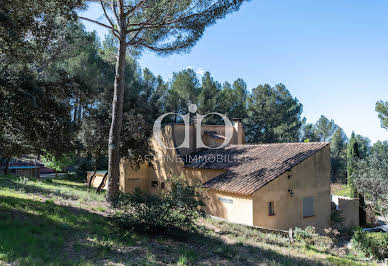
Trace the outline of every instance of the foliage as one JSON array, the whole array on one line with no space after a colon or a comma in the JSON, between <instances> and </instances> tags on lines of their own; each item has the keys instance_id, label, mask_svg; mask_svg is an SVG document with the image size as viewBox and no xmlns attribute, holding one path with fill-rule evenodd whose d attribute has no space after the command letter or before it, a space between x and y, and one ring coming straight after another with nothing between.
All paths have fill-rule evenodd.
<instances>
[{"instance_id":1,"label":"foliage","mask_svg":"<svg viewBox=\"0 0 388 266\"><path fill-rule=\"evenodd\" d=\"M336 204L333 202L331 202L331 218L332 226L337 229L338 228L340 227L342 222L343 222L344 218L342 214L342 211L336 209ZM327 233L329 232L332 233L331 230L327 229L328 232L325 232Z\"/></svg>"},{"instance_id":2,"label":"foliage","mask_svg":"<svg viewBox=\"0 0 388 266\"><path fill-rule=\"evenodd\" d=\"M355 141L357 144L358 154L358 158L363 159L369 156L371 151L371 143L370 139L366 137L359 134L356 134L355 137Z\"/></svg>"},{"instance_id":3,"label":"foliage","mask_svg":"<svg viewBox=\"0 0 388 266\"><path fill-rule=\"evenodd\" d=\"M306 117L302 119L301 136L301 140L305 142L315 142L320 141L320 140L316 133L315 129L315 125L311 123L307 123Z\"/></svg>"},{"instance_id":4,"label":"foliage","mask_svg":"<svg viewBox=\"0 0 388 266\"><path fill-rule=\"evenodd\" d=\"M57 156L53 154L47 152L41 156L41 160L44 165L49 168L53 169L57 172L63 171L68 167L70 166L73 161L73 154L65 154Z\"/></svg>"},{"instance_id":5,"label":"foliage","mask_svg":"<svg viewBox=\"0 0 388 266\"><path fill-rule=\"evenodd\" d=\"M378 114L378 116L381 122L381 127L387 129L388 129L388 102L386 101L381 100L376 103L375 110Z\"/></svg>"},{"instance_id":6,"label":"foliage","mask_svg":"<svg viewBox=\"0 0 388 266\"><path fill-rule=\"evenodd\" d=\"M302 140L317 141L322 141L324 142L331 141L335 134L337 130L341 130L336 134L341 134L341 137L345 137L346 139L346 136L341 128L336 124L335 124L334 120L330 120L323 115L321 115L317 122L312 124L313 123L307 123L305 117L302 122L303 123L302 130Z\"/></svg>"},{"instance_id":7,"label":"foliage","mask_svg":"<svg viewBox=\"0 0 388 266\"><path fill-rule=\"evenodd\" d=\"M233 82L233 87L227 82L223 83L223 88L220 94L218 106L219 108L217 112L224 113L229 119L238 118L242 119L247 118L247 101L249 95L247 89L247 85L243 79L239 78Z\"/></svg>"},{"instance_id":8,"label":"foliage","mask_svg":"<svg viewBox=\"0 0 388 266\"><path fill-rule=\"evenodd\" d=\"M331 246L333 245L333 241L328 237L322 236L316 233L315 228L311 226L308 226L304 229L303 229L296 227L293 232L295 240L302 241L309 245L326 246L326 247Z\"/></svg>"},{"instance_id":9,"label":"foliage","mask_svg":"<svg viewBox=\"0 0 388 266\"><path fill-rule=\"evenodd\" d=\"M383 259L388 257L388 234L383 232L365 232L360 229L356 230L352 239L352 242L355 247L356 248L363 252L368 256L372 256L379 259Z\"/></svg>"},{"instance_id":10,"label":"foliage","mask_svg":"<svg viewBox=\"0 0 388 266\"><path fill-rule=\"evenodd\" d=\"M338 127L334 122L334 120L330 120L328 119L323 115L321 115L321 116L315 125L315 128L316 134L318 137L320 141L326 141L324 142L330 141L333 135Z\"/></svg>"},{"instance_id":11,"label":"foliage","mask_svg":"<svg viewBox=\"0 0 388 266\"><path fill-rule=\"evenodd\" d=\"M335 243L338 241L338 237L340 236L340 232L335 228L330 228L332 227L324 229L326 235ZM339 219L341 220L336 220L339 222L343 219ZM332 220L333 222L333 219Z\"/></svg>"},{"instance_id":12,"label":"foliage","mask_svg":"<svg viewBox=\"0 0 388 266\"><path fill-rule=\"evenodd\" d=\"M2 123L0 130L0 149L3 157L10 157L28 153L33 153L37 154L43 150L58 155L73 150L73 142L75 127L71 120L71 103L69 102L76 80L66 72L66 69L57 67L60 63L73 56L80 46L87 46L84 38L82 26L76 22L75 9L82 6L82 1L76 0L59 1L55 0L42 1L22 0L10 1L6 0L2 2L0 9L0 66L0 119Z\"/></svg>"},{"instance_id":13,"label":"foliage","mask_svg":"<svg viewBox=\"0 0 388 266\"><path fill-rule=\"evenodd\" d=\"M70 109L70 105L58 97L58 91L67 88L68 84L66 80L59 80L52 82L41 80L37 80L36 76L27 70L23 71L8 68L8 70L0 73L0 101L2 102L0 116L2 123L0 130L0 137L5 141L1 141L1 152L4 157L16 156L22 153L38 152L43 149L59 154L67 150L72 149L72 136L74 128L69 115Z\"/></svg>"},{"instance_id":14,"label":"foliage","mask_svg":"<svg viewBox=\"0 0 388 266\"><path fill-rule=\"evenodd\" d=\"M371 155L381 159L388 158L388 141L376 141L371 148Z\"/></svg>"},{"instance_id":15,"label":"foliage","mask_svg":"<svg viewBox=\"0 0 388 266\"><path fill-rule=\"evenodd\" d=\"M197 99L199 94L201 90L200 84L196 74L192 69L189 68L173 74L173 78L171 84L167 97L167 110L170 112L174 112L180 114L184 114L188 112L188 103L197 103ZM175 123L181 119L175 115L174 119Z\"/></svg>"},{"instance_id":16,"label":"foliage","mask_svg":"<svg viewBox=\"0 0 388 266\"><path fill-rule=\"evenodd\" d=\"M338 127L334 133L332 138L331 141L331 176L333 181L345 181L346 175L346 153L347 137L344 131L339 127Z\"/></svg>"},{"instance_id":17,"label":"foliage","mask_svg":"<svg viewBox=\"0 0 388 266\"><path fill-rule=\"evenodd\" d=\"M360 160L355 167L353 175L355 179L354 183L358 191L364 196L366 200L371 202L373 208L388 222L388 158L380 158L376 156L371 156L366 159Z\"/></svg>"},{"instance_id":18,"label":"foliage","mask_svg":"<svg viewBox=\"0 0 388 266\"><path fill-rule=\"evenodd\" d=\"M201 91L198 97L199 108L198 109L199 113L203 114L207 114L212 112L216 112L220 109L219 106L220 102L219 100L221 89L221 85L212 78L209 72L206 72L202 79L202 86ZM205 123L212 124L216 123L216 120L211 116L205 117Z\"/></svg>"},{"instance_id":19,"label":"foliage","mask_svg":"<svg viewBox=\"0 0 388 266\"><path fill-rule=\"evenodd\" d=\"M153 1L146 4L144 0L135 1L123 0L100 0L101 12L108 21L108 25L86 17L79 18L99 25L109 29L118 41L118 49L115 72L111 119L111 127L109 132L108 163L108 199L113 200L119 192L119 172L121 137L123 118L123 108L125 85L126 56L128 46L137 52L145 48L160 54L170 54L185 51L194 46L201 37L206 27L215 23L218 19L222 19L228 14L238 10L244 0L228 0L220 1L216 0L206 1ZM110 9L110 13L105 9Z\"/></svg>"},{"instance_id":20,"label":"foliage","mask_svg":"<svg viewBox=\"0 0 388 266\"><path fill-rule=\"evenodd\" d=\"M344 186L343 188L338 190L332 193L335 195L346 197L353 197L351 187L349 186Z\"/></svg>"},{"instance_id":21,"label":"foliage","mask_svg":"<svg viewBox=\"0 0 388 266\"><path fill-rule=\"evenodd\" d=\"M296 227L293 232L296 240L312 240L313 238L318 236L318 235L315 230L315 228L311 226L308 226L304 229L303 229Z\"/></svg>"},{"instance_id":22,"label":"foliage","mask_svg":"<svg viewBox=\"0 0 388 266\"><path fill-rule=\"evenodd\" d=\"M249 142L254 143L288 142L298 141L299 137L299 133L301 126L301 121L300 117L302 112L302 106L297 99L293 97L283 84L279 84L273 87L267 84L260 85L252 90L252 93L248 100L248 111L247 111L249 119L245 119L244 122L246 126L246 135Z\"/></svg>"},{"instance_id":23,"label":"foliage","mask_svg":"<svg viewBox=\"0 0 388 266\"><path fill-rule=\"evenodd\" d=\"M204 217L204 212L199 208L203 205L200 186L190 186L184 182L183 177L173 177L167 187L167 191L162 191L160 196L147 193L137 189L132 193L121 193L113 205L119 209L113 220L117 225L126 230L130 229L143 230L149 233L159 233L166 230L171 232L178 228L184 230L193 230L196 226L195 221L200 217Z\"/></svg>"},{"instance_id":24,"label":"foliage","mask_svg":"<svg viewBox=\"0 0 388 266\"><path fill-rule=\"evenodd\" d=\"M87 173L87 171L92 171L95 167L95 162L94 162L92 157L91 156L87 156L83 157L79 156L75 158L75 161L72 166L76 174L76 177L84 182L86 181Z\"/></svg>"},{"instance_id":25,"label":"foliage","mask_svg":"<svg viewBox=\"0 0 388 266\"><path fill-rule=\"evenodd\" d=\"M356 193L355 183L353 173L354 169L356 165L356 161L360 158L358 146L358 142L356 142L355 135L354 131L353 133L352 131L351 137L348 144L347 153L347 183L351 190L351 197L354 198L357 196Z\"/></svg>"}]
</instances>

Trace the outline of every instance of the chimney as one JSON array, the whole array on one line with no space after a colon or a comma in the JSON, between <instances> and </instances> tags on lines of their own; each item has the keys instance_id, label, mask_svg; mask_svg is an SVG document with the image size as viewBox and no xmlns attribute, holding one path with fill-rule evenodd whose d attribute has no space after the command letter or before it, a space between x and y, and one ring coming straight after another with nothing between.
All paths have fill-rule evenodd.
<instances>
[{"instance_id":1,"label":"chimney","mask_svg":"<svg viewBox=\"0 0 388 266\"><path fill-rule=\"evenodd\" d=\"M196 114L193 116L192 117L192 126L193 124L192 131L192 143L191 152L196 152L197 150L197 140L196 142L197 134L197 129L199 125L198 124L199 120Z\"/></svg>"},{"instance_id":2,"label":"chimney","mask_svg":"<svg viewBox=\"0 0 388 266\"><path fill-rule=\"evenodd\" d=\"M236 135L234 139L234 144L240 145L245 143L245 134L244 129L242 123L242 119L240 118L233 118L234 126L234 128Z\"/></svg>"}]
</instances>

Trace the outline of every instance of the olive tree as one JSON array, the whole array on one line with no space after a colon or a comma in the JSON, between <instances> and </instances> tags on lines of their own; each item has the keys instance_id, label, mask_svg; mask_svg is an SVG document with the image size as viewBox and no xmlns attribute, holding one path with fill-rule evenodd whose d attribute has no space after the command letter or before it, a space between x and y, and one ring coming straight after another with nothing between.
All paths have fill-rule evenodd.
<instances>
[{"instance_id":1,"label":"olive tree","mask_svg":"<svg viewBox=\"0 0 388 266\"><path fill-rule=\"evenodd\" d=\"M354 181L355 186L358 192L364 196L366 200L370 201L375 210L382 216L388 224L388 156L384 158L372 155L365 159L361 160L357 162L355 167L353 171Z\"/></svg>"}]
</instances>

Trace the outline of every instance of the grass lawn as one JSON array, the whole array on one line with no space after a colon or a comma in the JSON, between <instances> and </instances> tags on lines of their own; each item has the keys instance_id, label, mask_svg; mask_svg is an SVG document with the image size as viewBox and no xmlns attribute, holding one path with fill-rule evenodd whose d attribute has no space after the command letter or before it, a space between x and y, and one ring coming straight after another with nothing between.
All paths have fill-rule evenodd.
<instances>
[{"instance_id":1,"label":"grass lawn","mask_svg":"<svg viewBox=\"0 0 388 266\"><path fill-rule=\"evenodd\" d=\"M226 265L256 265L260 263L274 265L361 265L361 255L343 248L332 249L318 245L310 245L300 242L291 243L286 237L274 234L264 233L252 228L228 223L209 218L200 220L198 232L172 237L162 236L152 237L132 232L123 233L110 223L109 216L112 212L104 200L104 196L88 190L84 184L65 180L52 180L44 181L8 176L0 176L0 262L19 265L90 265L114 264L121 265Z\"/></svg>"},{"instance_id":2,"label":"grass lawn","mask_svg":"<svg viewBox=\"0 0 388 266\"><path fill-rule=\"evenodd\" d=\"M344 184L331 184L331 191L333 195L341 196L346 197L351 197L351 191L350 187Z\"/></svg>"}]
</instances>

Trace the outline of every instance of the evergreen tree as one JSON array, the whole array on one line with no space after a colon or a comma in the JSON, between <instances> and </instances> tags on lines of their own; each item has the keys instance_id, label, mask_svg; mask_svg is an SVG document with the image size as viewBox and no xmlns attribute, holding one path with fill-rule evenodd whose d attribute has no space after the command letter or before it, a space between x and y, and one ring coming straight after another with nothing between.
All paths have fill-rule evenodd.
<instances>
[{"instance_id":1,"label":"evergreen tree","mask_svg":"<svg viewBox=\"0 0 388 266\"><path fill-rule=\"evenodd\" d=\"M371 155L375 157L375 158L382 159L388 159L388 141L376 141L371 148Z\"/></svg>"},{"instance_id":2,"label":"evergreen tree","mask_svg":"<svg viewBox=\"0 0 388 266\"><path fill-rule=\"evenodd\" d=\"M301 123L302 104L299 103L298 99L293 97L283 84L279 84L272 88L269 84L265 84L253 89L251 94L248 99L248 104L247 117L244 121L246 128L246 135L249 142L254 143L290 142L294 141L298 141L302 122Z\"/></svg>"},{"instance_id":3,"label":"evergreen tree","mask_svg":"<svg viewBox=\"0 0 388 266\"><path fill-rule=\"evenodd\" d=\"M167 111L176 113L180 114L184 114L188 112L188 104L198 102L198 96L201 90L200 84L195 71L189 68L173 74L173 78L171 84L171 88L167 94ZM174 120L176 122L181 119L176 116Z\"/></svg>"},{"instance_id":4,"label":"evergreen tree","mask_svg":"<svg viewBox=\"0 0 388 266\"><path fill-rule=\"evenodd\" d=\"M307 123L306 118L303 118L302 121L301 137L301 141L308 142L315 142L320 141L320 137L317 134L315 127L315 125L311 123Z\"/></svg>"},{"instance_id":5,"label":"evergreen tree","mask_svg":"<svg viewBox=\"0 0 388 266\"><path fill-rule=\"evenodd\" d=\"M317 122L316 121L315 128L316 134L318 137L320 141L330 141L334 133L338 127L334 122L335 121L327 119L324 115L321 115L321 116Z\"/></svg>"},{"instance_id":6,"label":"evergreen tree","mask_svg":"<svg viewBox=\"0 0 388 266\"><path fill-rule=\"evenodd\" d=\"M357 141L358 147L359 158L363 159L368 157L370 155L371 149L371 143L370 139L361 135L357 134L356 133L355 138L356 143Z\"/></svg>"},{"instance_id":7,"label":"evergreen tree","mask_svg":"<svg viewBox=\"0 0 388 266\"><path fill-rule=\"evenodd\" d=\"M347 183L351 190L351 196L353 197L357 197L357 193L355 187L353 172L356 166L357 161L360 157L359 154L358 143L356 140L355 134L356 133L352 132L351 137L348 144L347 151Z\"/></svg>"},{"instance_id":8,"label":"evergreen tree","mask_svg":"<svg viewBox=\"0 0 388 266\"><path fill-rule=\"evenodd\" d=\"M332 180L337 182L340 181L345 181L346 177L346 155L347 141L347 137L345 133L342 129L338 127L332 137L331 142L331 174Z\"/></svg>"},{"instance_id":9,"label":"evergreen tree","mask_svg":"<svg viewBox=\"0 0 388 266\"><path fill-rule=\"evenodd\" d=\"M206 72L202 79L202 85L200 94L198 96L198 112L202 114L207 114L213 112L220 112L219 106L219 102L221 95L220 84L212 78L209 72ZM215 123L220 119L212 116L205 117L205 123Z\"/></svg>"},{"instance_id":10,"label":"evergreen tree","mask_svg":"<svg viewBox=\"0 0 388 266\"><path fill-rule=\"evenodd\" d=\"M388 130L388 101L383 101L381 100L377 102L376 105L375 109L378 114L378 116L381 122L381 127L384 128Z\"/></svg>"},{"instance_id":11,"label":"evergreen tree","mask_svg":"<svg viewBox=\"0 0 388 266\"><path fill-rule=\"evenodd\" d=\"M248 95L247 86L243 79L239 78L233 83L233 87L227 82L224 83L223 88L220 94L219 107L220 112L224 113L229 119L235 118L239 118L243 119L247 117L247 99Z\"/></svg>"},{"instance_id":12,"label":"evergreen tree","mask_svg":"<svg viewBox=\"0 0 388 266\"><path fill-rule=\"evenodd\" d=\"M202 35L206 27L214 23L219 19L223 18L228 14L239 9L243 0L236 0L183 1L156 1L148 2L144 0L128 1L130 0L100 0L101 8L109 24L105 24L85 17L80 18L99 25L106 28L110 29L118 41L118 48L112 107L112 121L109 136L109 164L108 169L109 175L108 192L107 196L110 201L118 195L119 189L119 178L120 146L121 128L123 120L123 106L125 86L125 73L127 48L130 47L134 49L140 50L145 48L160 54L170 54L174 52L186 51L196 43ZM106 12L108 8L112 12Z\"/></svg>"}]
</instances>

